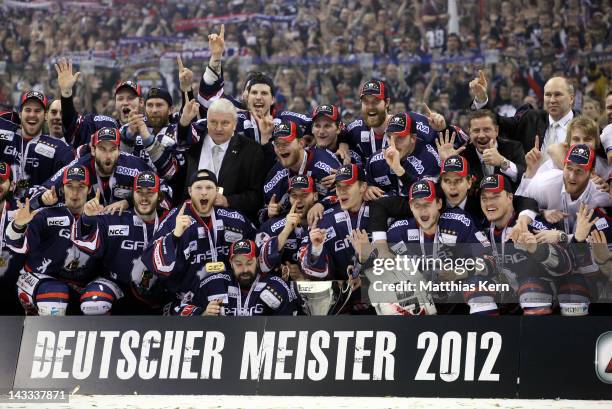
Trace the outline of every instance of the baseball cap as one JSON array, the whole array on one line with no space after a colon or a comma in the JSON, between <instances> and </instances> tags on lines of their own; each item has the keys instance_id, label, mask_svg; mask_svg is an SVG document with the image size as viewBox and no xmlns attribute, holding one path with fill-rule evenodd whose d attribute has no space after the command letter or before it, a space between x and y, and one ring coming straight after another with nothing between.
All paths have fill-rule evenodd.
<instances>
[{"instance_id":1,"label":"baseball cap","mask_svg":"<svg viewBox=\"0 0 612 409\"><path fill-rule=\"evenodd\" d=\"M64 185L71 181L76 181L81 182L90 187L89 173L86 167L77 165L73 165L68 167L64 172L63 179L63 183Z\"/></svg>"},{"instance_id":2,"label":"baseball cap","mask_svg":"<svg viewBox=\"0 0 612 409\"><path fill-rule=\"evenodd\" d=\"M512 193L512 188L509 179L503 175L498 174L494 174L483 178L480 184L481 191L487 191L495 193L498 193L504 190L507 192Z\"/></svg>"},{"instance_id":3,"label":"baseball cap","mask_svg":"<svg viewBox=\"0 0 612 409\"><path fill-rule=\"evenodd\" d=\"M467 161L464 157L457 155L453 155L455 156L451 156L444 161L442 165L440 174L447 173L455 173L460 176L464 177L468 176L469 172L469 165Z\"/></svg>"},{"instance_id":4,"label":"baseball cap","mask_svg":"<svg viewBox=\"0 0 612 409\"><path fill-rule=\"evenodd\" d=\"M379 99L385 100L384 99L388 98L388 91L386 90L386 86L384 81L375 79L370 80L365 82L362 86L360 92L360 99L367 95L373 95Z\"/></svg>"},{"instance_id":5,"label":"baseball cap","mask_svg":"<svg viewBox=\"0 0 612 409\"><path fill-rule=\"evenodd\" d=\"M573 163L578 165L588 172L593 166L595 157L595 153L588 145L582 144L576 144L571 146L566 156L564 163Z\"/></svg>"},{"instance_id":6,"label":"baseball cap","mask_svg":"<svg viewBox=\"0 0 612 409\"><path fill-rule=\"evenodd\" d=\"M104 127L95 132L92 138L92 144L96 146L99 142L106 141L110 142L116 145L120 145L120 133L118 129L108 127Z\"/></svg>"},{"instance_id":7,"label":"baseball cap","mask_svg":"<svg viewBox=\"0 0 612 409\"><path fill-rule=\"evenodd\" d=\"M134 180L134 192L139 188L147 188L154 192L158 192L160 187L160 180L156 173L151 171L143 171L145 172L140 172Z\"/></svg>"},{"instance_id":8,"label":"baseball cap","mask_svg":"<svg viewBox=\"0 0 612 409\"><path fill-rule=\"evenodd\" d=\"M127 88L129 89L136 94L136 96L140 97L141 95L141 88L139 84L133 81L129 80L128 81L124 81L120 83L119 83L115 89L115 95L117 94L119 90L123 88Z\"/></svg>"},{"instance_id":9,"label":"baseball cap","mask_svg":"<svg viewBox=\"0 0 612 409\"><path fill-rule=\"evenodd\" d=\"M335 178L335 183L341 183L347 185L351 185L359 180L360 181L366 181L365 174L362 168L355 164L349 164L343 166L338 169Z\"/></svg>"},{"instance_id":10,"label":"baseball cap","mask_svg":"<svg viewBox=\"0 0 612 409\"><path fill-rule=\"evenodd\" d=\"M314 181L312 177L303 175L298 175L291 178L289 184L289 192L293 189L301 189L305 192L314 192Z\"/></svg>"},{"instance_id":11,"label":"baseball cap","mask_svg":"<svg viewBox=\"0 0 612 409\"><path fill-rule=\"evenodd\" d=\"M252 240L244 239L243 240L239 240L233 243L230 247L230 259L236 255L244 255L250 258L256 258L256 245Z\"/></svg>"},{"instance_id":12,"label":"baseball cap","mask_svg":"<svg viewBox=\"0 0 612 409\"><path fill-rule=\"evenodd\" d=\"M32 99L37 101L42 105L44 110L46 110L48 105L48 100L46 96L42 93L38 91L31 90L23 93L20 99L20 110L22 109L24 105L27 101Z\"/></svg>"},{"instance_id":13,"label":"baseball cap","mask_svg":"<svg viewBox=\"0 0 612 409\"><path fill-rule=\"evenodd\" d=\"M338 109L335 105L319 105L313 110L312 117L313 122L320 117L324 116L335 122L340 122L340 115Z\"/></svg>"},{"instance_id":14,"label":"baseball cap","mask_svg":"<svg viewBox=\"0 0 612 409\"><path fill-rule=\"evenodd\" d=\"M416 124L409 113L405 112L404 113L394 114L390 119L386 131L388 133L393 133L400 137L407 137L412 133L416 133Z\"/></svg>"},{"instance_id":15,"label":"baseball cap","mask_svg":"<svg viewBox=\"0 0 612 409\"><path fill-rule=\"evenodd\" d=\"M5 181L11 179L11 169L9 164L5 162L0 162L0 179Z\"/></svg>"},{"instance_id":16,"label":"baseball cap","mask_svg":"<svg viewBox=\"0 0 612 409\"><path fill-rule=\"evenodd\" d=\"M172 98L169 92L166 89L154 87L149 90L149 92L145 100L145 101L154 98L158 98L162 99L167 102L170 107L173 103Z\"/></svg>"},{"instance_id":17,"label":"baseball cap","mask_svg":"<svg viewBox=\"0 0 612 409\"><path fill-rule=\"evenodd\" d=\"M290 142L297 138L302 138L302 133L300 128L295 122L289 121L283 121L274 127L272 138L275 140L279 139L288 142Z\"/></svg>"},{"instance_id":18,"label":"baseball cap","mask_svg":"<svg viewBox=\"0 0 612 409\"><path fill-rule=\"evenodd\" d=\"M202 170L198 170L191 175L188 182L188 186L192 186L195 182L200 181L207 181L207 180L212 182L217 186L218 184L216 176L213 172L206 169L200 169Z\"/></svg>"},{"instance_id":19,"label":"baseball cap","mask_svg":"<svg viewBox=\"0 0 612 409\"><path fill-rule=\"evenodd\" d=\"M433 182L429 180L422 180L416 182L411 185L409 195L409 201L417 199L424 199L428 201L434 201L436 198L436 190L435 186Z\"/></svg>"}]
</instances>

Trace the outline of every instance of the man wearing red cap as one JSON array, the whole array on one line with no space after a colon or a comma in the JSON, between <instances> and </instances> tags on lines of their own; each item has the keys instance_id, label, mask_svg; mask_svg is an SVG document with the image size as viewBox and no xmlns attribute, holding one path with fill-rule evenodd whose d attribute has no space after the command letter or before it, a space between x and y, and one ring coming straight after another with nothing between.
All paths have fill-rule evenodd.
<instances>
[{"instance_id":1,"label":"man wearing red cap","mask_svg":"<svg viewBox=\"0 0 612 409\"><path fill-rule=\"evenodd\" d=\"M114 128L102 128L92 136L92 152L78 159L74 164L86 167L91 177L93 188L101 191L100 202L107 207L106 211L124 210L128 208L131 201L135 177L138 173L152 170L142 159L119 151L120 139L119 129ZM42 206L52 206L58 201L57 192L60 192L62 174L60 171L41 185L31 197L31 208L36 209ZM162 205L169 209L169 201L170 191L162 180L162 190L166 196Z\"/></svg>"},{"instance_id":2,"label":"man wearing red cap","mask_svg":"<svg viewBox=\"0 0 612 409\"><path fill-rule=\"evenodd\" d=\"M41 184L59 170L73 160L74 152L66 143L61 140L42 133L48 102L46 97L38 91L27 91L21 96L19 113L21 121L21 126L0 118L0 161L6 162L11 166L13 177L16 183L15 197L22 198L31 193L29 189L33 186Z\"/></svg>"},{"instance_id":3,"label":"man wearing red cap","mask_svg":"<svg viewBox=\"0 0 612 409\"><path fill-rule=\"evenodd\" d=\"M257 261L256 246L252 240L238 240L230 246L230 272L224 271L210 275L198 283L181 304L173 309L173 314L185 316L199 315L214 316L259 316L282 315L298 315L301 310L298 296L287 284L283 279L275 275L264 274L260 272Z\"/></svg>"},{"instance_id":4,"label":"man wearing red cap","mask_svg":"<svg viewBox=\"0 0 612 409\"><path fill-rule=\"evenodd\" d=\"M142 253L158 231L163 214L159 204L163 198L160 188L160 179L154 172L146 171L138 174L134 181L133 210L127 210L119 214L103 214L104 207L100 203L100 191L98 190L95 197L85 204L83 215L76 224L74 242L80 249L98 261L103 270L102 276L118 285L124 294L119 305L112 305L116 298L85 296L81 300L81 308L85 314L106 314L112 307L114 315L122 312L127 314L152 313L157 307L158 313L165 299L163 289L157 281L157 277L147 270L141 260Z\"/></svg>"},{"instance_id":5,"label":"man wearing red cap","mask_svg":"<svg viewBox=\"0 0 612 409\"><path fill-rule=\"evenodd\" d=\"M74 312L78 311L78 293L70 289L67 283L83 291L96 274L92 259L77 248L71 240L71 233L75 220L81 216L91 187L89 170L82 166L74 165L64 169L61 180L64 202L54 206L34 211L30 207L30 200L26 198L25 205L20 204L12 222L7 227L7 244L15 253L26 254L26 260L17 283L19 298L28 314L49 315L65 315L70 303ZM104 281L100 281L100 285L110 285Z\"/></svg>"},{"instance_id":6,"label":"man wearing red cap","mask_svg":"<svg viewBox=\"0 0 612 409\"><path fill-rule=\"evenodd\" d=\"M327 149L335 153L339 158L344 166L349 163L354 163L361 164L362 160L360 155L350 148L347 155L345 150L339 149L339 135L345 131L345 127L341 120L339 109L334 105L319 105L313 110L312 117L312 133L315 139L316 146L323 149Z\"/></svg>"}]
</instances>

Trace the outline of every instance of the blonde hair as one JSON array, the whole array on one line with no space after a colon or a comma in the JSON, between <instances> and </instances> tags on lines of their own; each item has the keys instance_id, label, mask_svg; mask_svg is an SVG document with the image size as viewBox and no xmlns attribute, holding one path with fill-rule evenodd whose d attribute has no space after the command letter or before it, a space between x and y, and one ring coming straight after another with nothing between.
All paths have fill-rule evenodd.
<instances>
[{"instance_id":1,"label":"blonde hair","mask_svg":"<svg viewBox=\"0 0 612 409\"><path fill-rule=\"evenodd\" d=\"M565 140L566 145L571 145L571 137L573 129L578 128L582 129L586 135L592 137L595 142L595 147L597 148L601 146L601 142L599 132L599 127L597 123L589 118L585 116L578 116L573 118L570 122L567 127L566 139Z\"/></svg>"},{"instance_id":2,"label":"blonde hair","mask_svg":"<svg viewBox=\"0 0 612 409\"><path fill-rule=\"evenodd\" d=\"M208 109L207 114L214 113L231 114L233 118L237 118L237 111L235 106L227 99L223 98L219 98L211 103Z\"/></svg>"}]
</instances>

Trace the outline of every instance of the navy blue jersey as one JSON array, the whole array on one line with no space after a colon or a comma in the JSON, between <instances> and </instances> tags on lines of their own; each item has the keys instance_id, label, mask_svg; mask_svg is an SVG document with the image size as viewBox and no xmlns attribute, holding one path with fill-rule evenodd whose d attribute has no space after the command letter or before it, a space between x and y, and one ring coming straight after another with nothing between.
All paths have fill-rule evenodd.
<instances>
[{"instance_id":1,"label":"navy blue jersey","mask_svg":"<svg viewBox=\"0 0 612 409\"><path fill-rule=\"evenodd\" d=\"M242 289L231 271L216 274L212 274L202 279L194 289L185 296L180 306L175 308L172 313L185 316L202 315L210 301L217 300L222 300L221 315L230 316L259 316L282 315L297 315L299 310L296 293L280 277L266 274L258 274L249 289Z\"/></svg>"},{"instance_id":2,"label":"navy blue jersey","mask_svg":"<svg viewBox=\"0 0 612 409\"><path fill-rule=\"evenodd\" d=\"M411 154L400 160L401 165L409 176L412 183L422 179L428 179L437 182L440 172L440 158L435 148L431 145L423 143L417 143L414 150ZM405 186L390 168L385 159L383 151L381 150L373 155L367 163L366 170L369 185L373 185L382 189L385 193L402 196L408 196L410 185Z\"/></svg>"},{"instance_id":3,"label":"navy blue jersey","mask_svg":"<svg viewBox=\"0 0 612 409\"><path fill-rule=\"evenodd\" d=\"M252 223L239 212L222 208L215 207L212 215L207 220L203 220L192 207L191 202L187 200L188 204L185 209L185 215L191 216L192 223L179 239L172 234L180 207L173 208L164 220L155 236L155 240L144 250L142 260L146 268L158 276L170 292L179 296L191 289L193 285L207 274L205 266L209 262L223 262L228 265L229 248L232 243L241 239L253 239L255 235L255 229Z\"/></svg>"},{"instance_id":4,"label":"navy blue jersey","mask_svg":"<svg viewBox=\"0 0 612 409\"><path fill-rule=\"evenodd\" d=\"M24 271L49 275L82 286L97 276L93 258L78 248L70 239L75 217L62 203L54 206L45 208L38 212L27 226L25 233L16 234L12 222L6 235L7 243L11 249L17 253L26 255Z\"/></svg>"},{"instance_id":5,"label":"navy blue jersey","mask_svg":"<svg viewBox=\"0 0 612 409\"><path fill-rule=\"evenodd\" d=\"M298 255L298 250L303 238L308 235L308 228L298 225L289 235L282 249L279 252L278 245L278 236L282 231L286 224L286 217L277 217L267 220L260 228L256 236L255 242L259 250L259 264L262 272L266 273L272 270L278 269L284 262L299 264Z\"/></svg>"},{"instance_id":6,"label":"navy blue jersey","mask_svg":"<svg viewBox=\"0 0 612 409\"><path fill-rule=\"evenodd\" d=\"M11 167L13 179L17 181L16 197L22 198L27 194L30 187L41 184L59 170L70 163L74 158L74 150L62 140L46 135L41 135L28 141L22 137L20 127L12 122L0 118L0 161L7 162Z\"/></svg>"},{"instance_id":7,"label":"navy blue jersey","mask_svg":"<svg viewBox=\"0 0 612 409\"><path fill-rule=\"evenodd\" d=\"M19 273L25 262L25 254L11 252L7 243L6 230L13 219L14 213L17 209L16 202L11 199L7 199L4 203L0 212L0 283L10 282L14 284Z\"/></svg>"},{"instance_id":8,"label":"navy blue jersey","mask_svg":"<svg viewBox=\"0 0 612 409\"><path fill-rule=\"evenodd\" d=\"M347 125L347 133L345 138L350 147L361 154L363 161L367 162L374 153L388 146L388 140L386 134L376 135L374 131L366 125L364 119L358 119ZM429 125L428 117L411 111L410 114L416 121L416 134L418 139L425 143L432 144L439 134Z\"/></svg>"},{"instance_id":9,"label":"navy blue jersey","mask_svg":"<svg viewBox=\"0 0 612 409\"><path fill-rule=\"evenodd\" d=\"M357 277L361 267L356 258L355 252L348 238L353 229L366 229L369 218L369 204L363 203L359 211L355 214L341 209L339 204L325 211L322 218L318 223L318 227L327 231L321 254L317 256L313 254L309 236L305 235L300 248L299 257L303 272L314 279L337 280L347 280L350 274Z\"/></svg>"},{"instance_id":10,"label":"navy blue jersey","mask_svg":"<svg viewBox=\"0 0 612 409\"><path fill-rule=\"evenodd\" d=\"M73 121L70 123L63 123L65 140L69 143L76 149L83 145L87 145L91 142L91 137L94 133L103 128L119 128L118 122L114 119L108 116L91 113L84 114L73 117Z\"/></svg>"}]
</instances>

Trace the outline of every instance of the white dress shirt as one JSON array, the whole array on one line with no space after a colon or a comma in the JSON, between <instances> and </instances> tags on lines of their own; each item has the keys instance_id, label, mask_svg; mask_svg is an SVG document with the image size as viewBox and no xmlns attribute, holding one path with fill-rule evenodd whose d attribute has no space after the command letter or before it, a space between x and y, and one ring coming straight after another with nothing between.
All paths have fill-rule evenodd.
<instances>
[{"instance_id":1,"label":"white dress shirt","mask_svg":"<svg viewBox=\"0 0 612 409\"><path fill-rule=\"evenodd\" d=\"M219 178L219 171L224 157L227 151L231 138L225 142L219 145L216 145L210 136L206 135L204 139L200 156L198 168L199 170L203 169L207 169L216 173L217 179ZM219 146L221 149L219 161L219 168L215 171L213 163L212 150L214 146Z\"/></svg>"},{"instance_id":2,"label":"white dress shirt","mask_svg":"<svg viewBox=\"0 0 612 409\"><path fill-rule=\"evenodd\" d=\"M547 148L552 144L557 143L564 143L566 139L567 129L568 124L572 120L574 115L571 109L566 115L557 121L556 121L549 115L548 119L549 123L548 127L544 136L540 150L543 157L543 162L550 158L547 152Z\"/></svg>"},{"instance_id":3,"label":"white dress shirt","mask_svg":"<svg viewBox=\"0 0 612 409\"><path fill-rule=\"evenodd\" d=\"M500 171L507 176L514 182L518 181L517 180L518 174L518 170L516 164L506 158L509 164L508 168L504 171L500 166ZM476 152L480 161L484 176L489 176L494 174L494 166L486 165L483 159L483 155L476 148ZM499 147L496 140L495 144L495 148Z\"/></svg>"}]
</instances>

